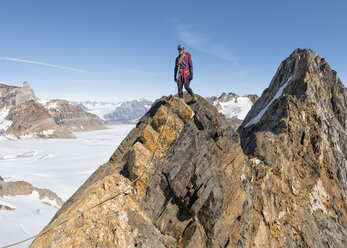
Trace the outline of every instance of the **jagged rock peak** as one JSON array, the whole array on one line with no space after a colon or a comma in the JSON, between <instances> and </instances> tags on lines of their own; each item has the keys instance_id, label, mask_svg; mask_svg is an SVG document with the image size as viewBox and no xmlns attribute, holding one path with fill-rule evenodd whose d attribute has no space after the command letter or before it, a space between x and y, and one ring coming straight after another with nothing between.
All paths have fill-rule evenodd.
<instances>
[{"instance_id":1,"label":"jagged rock peak","mask_svg":"<svg viewBox=\"0 0 347 248\"><path fill-rule=\"evenodd\" d=\"M13 86L2 83L0 83L0 105L3 105L8 107L11 108L18 106L23 103L34 100L34 102L38 100L34 93L34 91L30 88L30 84L28 82L24 82L22 87Z\"/></svg>"},{"instance_id":2,"label":"jagged rock peak","mask_svg":"<svg viewBox=\"0 0 347 248\"><path fill-rule=\"evenodd\" d=\"M297 49L284 61L280 65L269 86L252 108L238 130L240 134L243 151L249 156L254 173L254 179L253 188L257 197L255 207L263 217L258 227L264 230L265 236L259 236L261 245L270 247L269 242L281 247L345 247L347 236L347 97L347 91L335 72L330 67L324 59L311 50L305 49Z\"/></svg>"},{"instance_id":3,"label":"jagged rock peak","mask_svg":"<svg viewBox=\"0 0 347 248\"><path fill-rule=\"evenodd\" d=\"M244 120L243 125L245 127L249 127L258 123L263 123L268 120L260 121L269 108L274 108L279 100L287 95L292 95L303 101L309 101L315 105L325 103L336 97L345 97L346 90L338 77L336 72L332 70L324 58L320 57L313 51L309 49L296 49L288 58L281 63L277 71L268 88L264 90L260 98L249 112ZM346 119L341 120L341 124L346 128ZM345 106L340 107L345 108Z\"/></svg>"},{"instance_id":4,"label":"jagged rock peak","mask_svg":"<svg viewBox=\"0 0 347 248\"><path fill-rule=\"evenodd\" d=\"M175 97L163 97L155 102L151 108L124 140L112 156L109 162L98 169L63 206L50 223L43 231L70 217L69 223L59 226L44 236L34 241L31 247L196 247L225 247L230 241L230 236L241 230L247 234L246 226L239 223L241 214L250 208L250 189L249 185L250 173L247 159L242 152L238 135L232 129L229 122L210 104L200 96L197 102L192 102L190 95L185 95L185 100ZM125 189L131 185L131 189L125 194L111 200L100 206L83 213L83 216L72 217L76 211L83 211L115 193ZM133 184L129 183L134 180L138 180Z\"/></svg>"}]
</instances>

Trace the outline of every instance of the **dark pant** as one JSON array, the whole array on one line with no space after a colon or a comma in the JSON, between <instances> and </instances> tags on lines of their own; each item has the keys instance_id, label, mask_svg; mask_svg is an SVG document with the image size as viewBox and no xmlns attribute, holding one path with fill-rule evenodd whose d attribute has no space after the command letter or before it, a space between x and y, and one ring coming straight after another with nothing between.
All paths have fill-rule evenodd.
<instances>
[{"instance_id":1,"label":"dark pant","mask_svg":"<svg viewBox=\"0 0 347 248\"><path fill-rule=\"evenodd\" d=\"M182 77L178 77L180 78L177 83L178 87L178 96L181 98L183 98L183 93L182 88L183 90L183 86L184 84L185 88L190 95L193 95L193 92L191 88L190 87L190 83L189 76L187 76L186 79L186 83L184 83L184 78Z\"/></svg>"}]
</instances>

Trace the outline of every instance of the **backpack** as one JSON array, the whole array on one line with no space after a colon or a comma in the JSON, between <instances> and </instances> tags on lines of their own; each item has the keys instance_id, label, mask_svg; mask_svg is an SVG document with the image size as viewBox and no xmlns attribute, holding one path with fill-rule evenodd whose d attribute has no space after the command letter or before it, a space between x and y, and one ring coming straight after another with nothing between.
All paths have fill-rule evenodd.
<instances>
[{"instance_id":1,"label":"backpack","mask_svg":"<svg viewBox=\"0 0 347 248\"><path fill-rule=\"evenodd\" d=\"M179 60L177 64L178 68L180 68L180 65L185 56L186 56L190 57L191 60L191 55L189 52L185 52L184 54Z\"/></svg>"}]
</instances>

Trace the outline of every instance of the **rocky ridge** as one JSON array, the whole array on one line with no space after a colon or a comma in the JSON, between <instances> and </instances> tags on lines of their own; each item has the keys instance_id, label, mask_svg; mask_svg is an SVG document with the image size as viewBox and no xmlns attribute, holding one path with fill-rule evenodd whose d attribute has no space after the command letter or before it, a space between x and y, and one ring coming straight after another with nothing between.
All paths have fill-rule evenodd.
<instances>
[{"instance_id":1,"label":"rocky ridge","mask_svg":"<svg viewBox=\"0 0 347 248\"><path fill-rule=\"evenodd\" d=\"M345 247L347 238L346 163L346 89L326 61L310 50L297 49L282 63L270 84L248 114L237 132L233 131L231 124L214 107L201 97L193 103L188 95L184 95L184 101L176 97L164 97L156 101L148 112L124 140L107 163L97 170L62 207L44 231L68 219L68 224L64 223L33 242L31 247L226 247ZM106 202L93 208L98 203L109 198ZM127 189L126 193L113 196Z\"/></svg>"},{"instance_id":2,"label":"rocky ridge","mask_svg":"<svg viewBox=\"0 0 347 248\"><path fill-rule=\"evenodd\" d=\"M77 102L69 102L72 104L79 107L88 112L96 115L103 120L105 124L129 123L136 123L149 109L153 102L143 99L130 101L117 103L111 102L97 102L93 101ZM235 131L240 126L244 118L254 103L259 97L256 95L248 95L240 97L240 96L234 93L223 93L219 97L215 96L204 98L209 102L215 106L221 113L225 115L232 124Z\"/></svg>"},{"instance_id":3,"label":"rocky ridge","mask_svg":"<svg viewBox=\"0 0 347 248\"><path fill-rule=\"evenodd\" d=\"M229 122L210 104L200 97L198 103L186 104L182 99L175 97L163 97L154 103L151 109L139 122L117 149L108 163L99 168L87 181L68 201L49 224L54 225L73 215L76 210L83 211L100 200L131 185L131 181L138 179L133 188L127 193L83 214L83 217L73 218L69 225L59 227L33 243L32 247L60 246L69 247L79 246L124 247L129 246L146 247L171 247L178 245L185 247L193 247L224 245L228 243L228 235L224 230L236 225L246 199L251 196L246 181L242 182L249 172L246 166L247 158L243 154L238 136L232 129ZM184 96L189 103L189 96ZM226 219L222 216L233 216Z\"/></svg>"}]
</instances>

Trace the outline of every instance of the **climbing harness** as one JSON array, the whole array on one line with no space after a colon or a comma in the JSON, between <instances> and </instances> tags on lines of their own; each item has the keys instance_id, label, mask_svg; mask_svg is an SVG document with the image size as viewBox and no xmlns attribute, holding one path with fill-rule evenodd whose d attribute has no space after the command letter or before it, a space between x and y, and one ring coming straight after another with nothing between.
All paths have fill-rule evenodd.
<instances>
[{"instance_id":1,"label":"climbing harness","mask_svg":"<svg viewBox=\"0 0 347 248\"><path fill-rule=\"evenodd\" d=\"M189 74L190 73L188 68L186 67L183 68L183 70L180 66L182 62L182 61L186 55L185 52L180 58L177 64L178 69L179 67L179 72L178 79L179 81L182 75L184 79L184 83L186 83L187 82L186 78ZM189 56L188 54L187 56Z\"/></svg>"}]
</instances>

